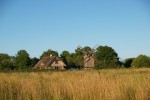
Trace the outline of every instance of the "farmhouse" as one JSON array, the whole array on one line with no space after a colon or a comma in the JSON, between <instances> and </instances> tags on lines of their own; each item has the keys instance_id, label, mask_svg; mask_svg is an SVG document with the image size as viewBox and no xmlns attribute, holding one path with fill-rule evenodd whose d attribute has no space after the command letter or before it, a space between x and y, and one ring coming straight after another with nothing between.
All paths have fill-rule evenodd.
<instances>
[{"instance_id":1,"label":"farmhouse","mask_svg":"<svg viewBox=\"0 0 150 100\"><path fill-rule=\"evenodd\" d=\"M51 56L49 57L43 57L34 67L34 69L64 69L65 65L66 66L62 60L55 56Z\"/></svg>"}]
</instances>

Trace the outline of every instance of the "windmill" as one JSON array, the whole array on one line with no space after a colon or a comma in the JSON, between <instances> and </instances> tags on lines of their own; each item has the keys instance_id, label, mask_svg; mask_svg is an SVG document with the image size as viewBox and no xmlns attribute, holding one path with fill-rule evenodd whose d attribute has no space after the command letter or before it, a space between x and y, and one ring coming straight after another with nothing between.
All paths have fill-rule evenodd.
<instances>
[{"instance_id":1,"label":"windmill","mask_svg":"<svg viewBox=\"0 0 150 100\"><path fill-rule=\"evenodd\" d=\"M94 61L95 57L94 59L94 54L98 45L95 46L95 47L91 49L92 48L86 47L82 48L81 46L78 47L83 54L84 58L83 56L84 60L84 69L93 69L94 68L94 64L95 60Z\"/></svg>"}]
</instances>

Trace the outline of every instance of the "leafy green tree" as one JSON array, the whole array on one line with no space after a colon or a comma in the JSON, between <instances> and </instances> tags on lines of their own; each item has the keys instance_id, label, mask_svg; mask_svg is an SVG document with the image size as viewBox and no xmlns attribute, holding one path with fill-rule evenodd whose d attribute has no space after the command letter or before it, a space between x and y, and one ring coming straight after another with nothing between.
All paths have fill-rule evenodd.
<instances>
[{"instance_id":1,"label":"leafy green tree","mask_svg":"<svg viewBox=\"0 0 150 100\"><path fill-rule=\"evenodd\" d=\"M0 70L3 70L6 69L9 65L5 62L9 62L8 61L10 58L8 54L5 54L1 53L0 56Z\"/></svg>"},{"instance_id":2,"label":"leafy green tree","mask_svg":"<svg viewBox=\"0 0 150 100\"><path fill-rule=\"evenodd\" d=\"M96 68L100 69L107 68L115 68L119 66L119 60L118 55L112 47L104 46L100 46L96 49L98 51L95 52L96 62L95 60L96 64Z\"/></svg>"},{"instance_id":3,"label":"leafy green tree","mask_svg":"<svg viewBox=\"0 0 150 100\"><path fill-rule=\"evenodd\" d=\"M87 54L93 53L92 47L91 49L89 46L86 46L81 49L82 53Z\"/></svg>"},{"instance_id":4,"label":"leafy green tree","mask_svg":"<svg viewBox=\"0 0 150 100\"><path fill-rule=\"evenodd\" d=\"M15 56L11 56L11 62L15 68L17 66L16 59L16 57Z\"/></svg>"},{"instance_id":5,"label":"leafy green tree","mask_svg":"<svg viewBox=\"0 0 150 100\"><path fill-rule=\"evenodd\" d=\"M24 50L20 50L19 52L18 50L16 57L17 69L28 69L30 66L30 58L28 53L26 53L28 52Z\"/></svg>"},{"instance_id":6,"label":"leafy green tree","mask_svg":"<svg viewBox=\"0 0 150 100\"><path fill-rule=\"evenodd\" d=\"M11 57L7 54L5 54L1 53L0 56L0 70L9 70L14 69L15 66L14 65L12 57Z\"/></svg>"},{"instance_id":7,"label":"leafy green tree","mask_svg":"<svg viewBox=\"0 0 150 100\"><path fill-rule=\"evenodd\" d=\"M50 55L57 56L58 56L58 52L56 51L54 51L50 49L48 50L43 52L43 53L40 57L40 59L44 57L49 57Z\"/></svg>"},{"instance_id":8,"label":"leafy green tree","mask_svg":"<svg viewBox=\"0 0 150 100\"><path fill-rule=\"evenodd\" d=\"M148 67L150 68L150 58L148 56L144 55L139 55L138 57L134 59L131 65L133 68L137 68Z\"/></svg>"},{"instance_id":9,"label":"leafy green tree","mask_svg":"<svg viewBox=\"0 0 150 100\"><path fill-rule=\"evenodd\" d=\"M88 46L84 46L86 47L81 48L83 47L79 47L74 51L76 52L71 54L72 58L72 60L76 68L83 68L84 62L84 54L91 54L93 52L91 48Z\"/></svg>"},{"instance_id":10,"label":"leafy green tree","mask_svg":"<svg viewBox=\"0 0 150 100\"><path fill-rule=\"evenodd\" d=\"M63 51L60 55L60 56L66 65L68 66L68 62L69 64L68 59L70 58L70 54L69 51Z\"/></svg>"},{"instance_id":11,"label":"leafy green tree","mask_svg":"<svg viewBox=\"0 0 150 100\"><path fill-rule=\"evenodd\" d=\"M0 53L0 62L5 59L9 59L10 57L8 54Z\"/></svg>"},{"instance_id":12,"label":"leafy green tree","mask_svg":"<svg viewBox=\"0 0 150 100\"><path fill-rule=\"evenodd\" d=\"M78 68L83 68L83 55L82 48L77 48L75 51L75 53L72 53L73 61L77 69Z\"/></svg>"},{"instance_id":13,"label":"leafy green tree","mask_svg":"<svg viewBox=\"0 0 150 100\"><path fill-rule=\"evenodd\" d=\"M0 67L1 65L1 70L10 70L12 66L12 64L10 60L11 59L5 59L1 62Z\"/></svg>"},{"instance_id":14,"label":"leafy green tree","mask_svg":"<svg viewBox=\"0 0 150 100\"><path fill-rule=\"evenodd\" d=\"M126 59L125 60L124 65L126 68L130 68L132 63L135 58L128 58Z\"/></svg>"},{"instance_id":15,"label":"leafy green tree","mask_svg":"<svg viewBox=\"0 0 150 100\"><path fill-rule=\"evenodd\" d=\"M33 58L31 58L30 65L32 67L33 67L38 63L39 59L35 57Z\"/></svg>"},{"instance_id":16,"label":"leafy green tree","mask_svg":"<svg viewBox=\"0 0 150 100\"><path fill-rule=\"evenodd\" d=\"M60 56L61 56L61 58L67 66L66 67L67 69L72 68L76 65L74 64L72 54L69 53L69 51L63 51Z\"/></svg>"},{"instance_id":17,"label":"leafy green tree","mask_svg":"<svg viewBox=\"0 0 150 100\"><path fill-rule=\"evenodd\" d=\"M92 49L89 47L87 46L83 48L81 47L77 47L79 48L75 49L75 53L70 53L67 51L63 51L61 55L62 60L67 64L67 68L82 68L83 66L83 59L84 61L83 56L86 52L88 54Z\"/></svg>"}]
</instances>

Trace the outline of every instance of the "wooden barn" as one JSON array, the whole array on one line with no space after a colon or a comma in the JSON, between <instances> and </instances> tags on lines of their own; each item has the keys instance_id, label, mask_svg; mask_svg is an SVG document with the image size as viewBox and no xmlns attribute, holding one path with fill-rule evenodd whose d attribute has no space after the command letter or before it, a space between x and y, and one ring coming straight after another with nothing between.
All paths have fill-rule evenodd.
<instances>
[{"instance_id":1,"label":"wooden barn","mask_svg":"<svg viewBox=\"0 0 150 100\"><path fill-rule=\"evenodd\" d=\"M84 57L84 69L93 69L94 67L94 54L85 54Z\"/></svg>"},{"instance_id":2,"label":"wooden barn","mask_svg":"<svg viewBox=\"0 0 150 100\"><path fill-rule=\"evenodd\" d=\"M65 65L66 66L64 62L62 60L55 56L52 56L48 57L43 57L34 67L34 69L64 69Z\"/></svg>"}]
</instances>

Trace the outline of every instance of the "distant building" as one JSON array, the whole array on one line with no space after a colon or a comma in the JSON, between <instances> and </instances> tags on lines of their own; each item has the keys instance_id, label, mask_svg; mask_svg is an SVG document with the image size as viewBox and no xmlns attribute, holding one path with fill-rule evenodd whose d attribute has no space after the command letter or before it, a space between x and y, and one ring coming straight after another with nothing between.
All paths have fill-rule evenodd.
<instances>
[{"instance_id":1,"label":"distant building","mask_svg":"<svg viewBox=\"0 0 150 100\"><path fill-rule=\"evenodd\" d=\"M48 57L43 57L34 67L34 69L64 69L65 65L66 66L64 62L60 59L58 57L50 55L52 56Z\"/></svg>"},{"instance_id":2,"label":"distant building","mask_svg":"<svg viewBox=\"0 0 150 100\"><path fill-rule=\"evenodd\" d=\"M84 55L84 69L93 69L94 67L94 54L88 54Z\"/></svg>"}]
</instances>

